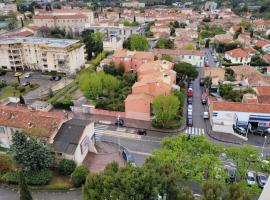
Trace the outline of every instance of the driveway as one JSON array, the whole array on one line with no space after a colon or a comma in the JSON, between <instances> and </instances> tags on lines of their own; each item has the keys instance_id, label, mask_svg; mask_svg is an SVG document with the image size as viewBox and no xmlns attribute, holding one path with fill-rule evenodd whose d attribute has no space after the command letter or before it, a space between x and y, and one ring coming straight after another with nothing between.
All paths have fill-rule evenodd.
<instances>
[{"instance_id":1,"label":"driveway","mask_svg":"<svg viewBox=\"0 0 270 200\"><path fill-rule=\"evenodd\" d=\"M48 88L51 88L54 83L56 82L50 81L50 76L46 75L42 75L41 73L37 72L33 72L32 77L25 79L27 78L23 78L23 75L20 79L21 83L28 81L31 83L34 83L39 85L40 86L36 89L32 91L31 91L24 95L26 102L32 99L38 99L39 97L40 92ZM8 84L10 83L17 82L17 78L15 77L13 72L9 72L5 75L0 77L1 80L5 80Z\"/></svg>"}]
</instances>

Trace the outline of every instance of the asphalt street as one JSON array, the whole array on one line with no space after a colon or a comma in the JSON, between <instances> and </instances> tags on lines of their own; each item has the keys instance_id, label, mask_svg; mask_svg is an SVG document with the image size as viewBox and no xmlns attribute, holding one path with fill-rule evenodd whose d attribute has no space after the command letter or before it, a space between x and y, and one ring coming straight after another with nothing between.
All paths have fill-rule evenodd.
<instances>
[{"instance_id":1,"label":"asphalt street","mask_svg":"<svg viewBox=\"0 0 270 200\"><path fill-rule=\"evenodd\" d=\"M207 56L207 60L208 66L212 67L217 65L216 64L214 60L214 57L213 57L209 48L205 48L204 50L206 58Z\"/></svg>"}]
</instances>

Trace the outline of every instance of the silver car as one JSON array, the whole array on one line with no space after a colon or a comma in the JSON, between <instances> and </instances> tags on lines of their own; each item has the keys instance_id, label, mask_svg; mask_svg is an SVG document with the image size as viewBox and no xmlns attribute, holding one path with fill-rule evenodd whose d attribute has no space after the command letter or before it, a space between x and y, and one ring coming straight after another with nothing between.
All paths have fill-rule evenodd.
<instances>
[{"instance_id":1,"label":"silver car","mask_svg":"<svg viewBox=\"0 0 270 200\"><path fill-rule=\"evenodd\" d=\"M256 176L255 172L251 171L248 171L246 175L246 180L248 185L251 186L256 184Z\"/></svg>"}]
</instances>

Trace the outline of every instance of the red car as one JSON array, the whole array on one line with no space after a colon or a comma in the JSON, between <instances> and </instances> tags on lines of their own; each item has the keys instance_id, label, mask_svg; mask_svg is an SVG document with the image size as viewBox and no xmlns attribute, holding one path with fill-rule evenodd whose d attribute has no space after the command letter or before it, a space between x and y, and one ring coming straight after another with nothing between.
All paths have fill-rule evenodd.
<instances>
[{"instance_id":1,"label":"red car","mask_svg":"<svg viewBox=\"0 0 270 200\"><path fill-rule=\"evenodd\" d=\"M187 95L188 97L192 97L193 96L193 92L192 89L188 89Z\"/></svg>"}]
</instances>

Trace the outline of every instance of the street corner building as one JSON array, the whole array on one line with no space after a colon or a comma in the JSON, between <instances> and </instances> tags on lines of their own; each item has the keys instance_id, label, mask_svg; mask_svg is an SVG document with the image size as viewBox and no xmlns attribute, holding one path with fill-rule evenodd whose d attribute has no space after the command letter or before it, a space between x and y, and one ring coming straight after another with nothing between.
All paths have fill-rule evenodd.
<instances>
[{"instance_id":1,"label":"street corner building","mask_svg":"<svg viewBox=\"0 0 270 200\"><path fill-rule=\"evenodd\" d=\"M5 70L38 70L52 72L59 72L64 73L69 75L74 74L82 68L84 67L85 61L85 52L84 45L78 40L60 39L28 37L15 37L13 38L0 38L0 53L1 57L0 62L0 69Z\"/></svg>"}]
</instances>

